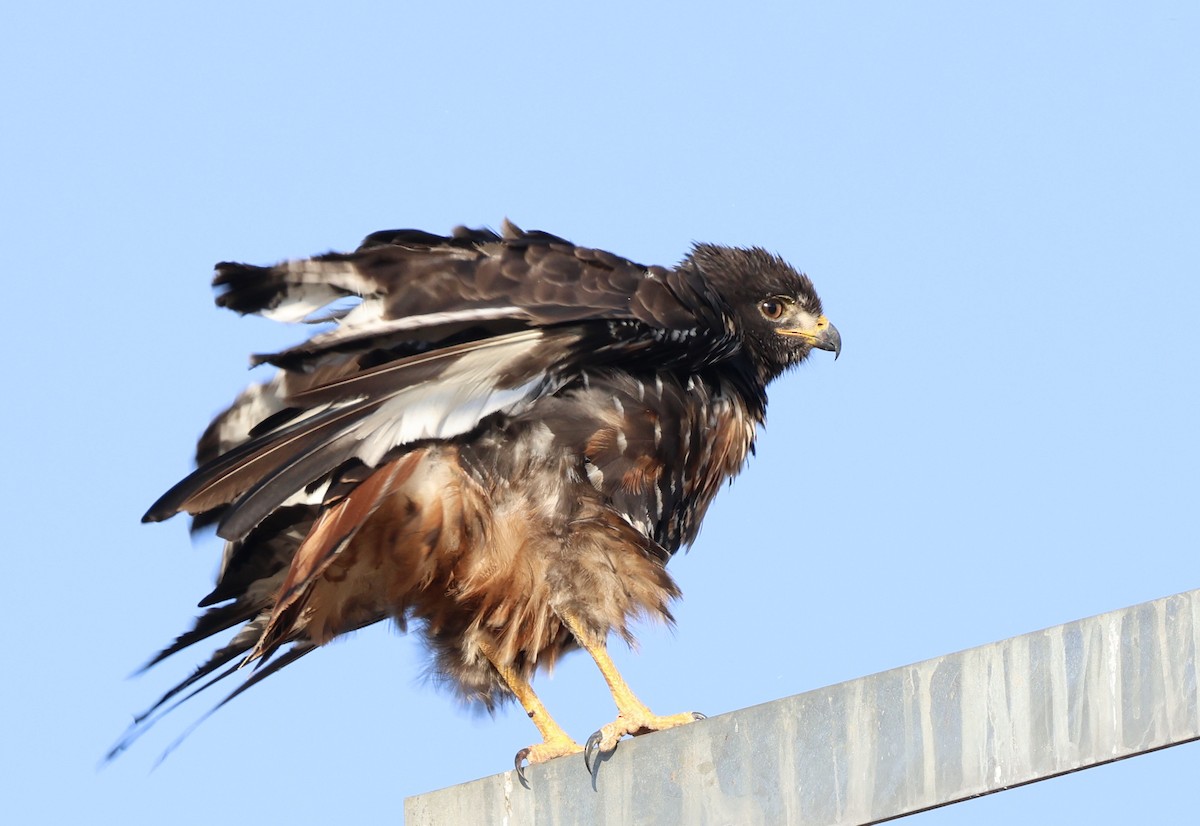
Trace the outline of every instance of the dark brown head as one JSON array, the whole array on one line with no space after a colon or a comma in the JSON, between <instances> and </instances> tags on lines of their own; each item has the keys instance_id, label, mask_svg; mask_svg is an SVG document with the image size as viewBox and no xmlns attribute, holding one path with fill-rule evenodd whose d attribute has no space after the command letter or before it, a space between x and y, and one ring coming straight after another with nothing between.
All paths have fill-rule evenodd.
<instances>
[{"instance_id":1,"label":"dark brown head","mask_svg":"<svg viewBox=\"0 0 1200 826\"><path fill-rule=\"evenodd\" d=\"M734 248L708 244L696 244L685 262L699 272L725 302L731 313L736 334L740 336L764 385L790 367L805 360L813 349L832 351L836 357L840 354L841 340L837 330L824 315L821 302L809 278L778 257L760 248Z\"/></svg>"}]
</instances>

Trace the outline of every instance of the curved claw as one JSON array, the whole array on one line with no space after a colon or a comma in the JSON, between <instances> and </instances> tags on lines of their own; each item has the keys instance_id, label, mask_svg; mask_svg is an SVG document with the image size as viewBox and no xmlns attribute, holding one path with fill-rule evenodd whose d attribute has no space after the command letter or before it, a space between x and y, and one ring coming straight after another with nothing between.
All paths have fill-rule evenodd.
<instances>
[{"instance_id":1,"label":"curved claw","mask_svg":"<svg viewBox=\"0 0 1200 826\"><path fill-rule=\"evenodd\" d=\"M554 758L580 752L580 746L564 734L560 737L554 737L544 742L524 748L517 752L514 758L514 765L515 771L523 787L530 788L525 774L526 764L530 767L534 764L543 763Z\"/></svg>"},{"instance_id":2,"label":"curved claw","mask_svg":"<svg viewBox=\"0 0 1200 826\"><path fill-rule=\"evenodd\" d=\"M528 783L524 771L524 764L530 753L530 748L526 747L518 751L514 758L514 765L516 773L522 785L528 787Z\"/></svg>"},{"instance_id":3,"label":"curved claw","mask_svg":"<svg viewBox=\"0 0 1200 826\"><path fill-rule=\"evenodd\" d=\"M603 738L603 734L602 730L598 730L590 736L586 742L583 753L586 767L589 775L594 773L593 766L593 760L600 755L600 744Z\"/></svg>"},{"instance_id":4,"label":"curved claw","mask_svg":"<svg viewBox=\"0 0 1200 826\"><path fill-rule=\"evenodd\" d=\"M620 739L627 734L635 736L688 723L707 719L706 715L699 712L687 712L669 717L655 717L647 711L644 715L630 716L621 713L616 721L594 732L588 739L583 750L585 763L589 774L594 774L598 757L604 753L610 753L615 750Z\"/></svg>"}]
</instances>

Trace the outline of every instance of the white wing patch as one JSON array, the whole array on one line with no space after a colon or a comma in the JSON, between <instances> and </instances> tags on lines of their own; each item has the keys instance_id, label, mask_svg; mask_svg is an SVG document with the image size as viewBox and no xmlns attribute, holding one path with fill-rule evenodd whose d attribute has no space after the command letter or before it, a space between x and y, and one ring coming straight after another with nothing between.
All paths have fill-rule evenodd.
<instances>
[{"instance_id":1,"label":"white wing patch","mask_svg":"<svg viewBox=\"0 0 1200 826\"><path fill-rule=\"evenodd\" d=\"M415 330L430 331L417 337L423 340L436 341L457 329L462 329L474 323L511 318L524 319L529 314L520 308L508 306L502 307L474 308L409 316L397 319L384 320L385 303L377 297L368 297L338 320L337 328L310 337L308 347L320 348L361 338L386 335ZM304 320L307 316L303 315L298 320Z\"/></svg>"},{"instance_id":2,"label":"white wing patch","mask_svg":"<svg viewBox=\"0 0 1200 826\"><path fill-rule=\"evenodd\" d=\"M345 295L326 284L307 284L302 286L295 286L290 288L283 299L276 306L262 309L259 314L268 319L279 322L292 323L304 321L309 315Z\"/></svg>"},{"instance_id":3,"label":"white wing patch","mask_svg":"<svg viewBox=\"0 0 1200 826\"><path fill-rule=\"evenodd\" d=\"M345 262L298 260L279 265L277 269L283 271L287 287L280 300L271 307L262 309L259 314L271 320L290 323L303 321L316 311L335 301L348 295L369 296L375 293L378 285L363 276L352 263Z\"/></svg>"},{"instance_id":4,"label":"white wing patch","mask_svg":"<svg viewBox=\"0 0 1200 826\"><path fill-rule=\"evenodd\" d=\"M378 302L364 302L362 306L346 316L341 323L343 327L357 327L374 323L375 327L371 332L384 334L414 329L440 327L448 325L509 318L522 318L528 315L527 311L514 306L474 308L415 315L387 321L378 321L381 317L381 307L367 307Z\"/></svg>"},{"instance_id":5,"label":"white wing patch","mask_svg":"<svg viewBox=\"0 0 1200 826\"><path fill-rule=\"evenodd\" d=\"M487 416L500 411L513 410L535 393L544 379L540 376L513 387L499 387L498 383L509 367L533 353L538 347L543 337L540 329L507 335L500 345L494 338L485 348L462 355L434 381L423 382L396 392L375 411L352 428L361 444L354 454L369 466L374 466L393 448L422 439L445 439L468 432Z\"/></svg>"}]
</instances>

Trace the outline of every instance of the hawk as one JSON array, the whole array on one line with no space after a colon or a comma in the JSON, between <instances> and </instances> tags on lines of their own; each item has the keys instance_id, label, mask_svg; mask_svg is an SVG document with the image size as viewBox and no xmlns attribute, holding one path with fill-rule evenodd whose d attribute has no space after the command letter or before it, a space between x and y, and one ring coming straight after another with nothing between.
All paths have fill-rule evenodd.
<instances>
[{"instance_id":1,"label":"hawk","mask_svg":"<svg viewBox=\"0 0 1200 826\"><path fill-rule=\"evenodd\" d=\"M624 737L690 722L700 714L655 715L629 690L606 650L611 634L632 642L631 621L641 616L671 622L668 604L680 594L665 566L676 550L692 542L718 489L744 466L765 416L767 384L817 349L840 353L841 341L808 278L763 249L696 244L677 267L646 266L539 231L523 231L506 221L501 232L460 227L447 237L416 230L376 231L353 253L326 254L267 267L221 262L213 280L219 306L284 322L329 323L298 346L251 359L278 369L268 381L250 386L208 426L198 442L195 470L152 504L143 521L156 522L186 511L196 530L211 526L226 543L215 589L198 603L206 612L146 667L222 631L237 629L230 640L136 720L116 754L167 709L251 663L257 668L226 700L340 635L389 619L403 629L412 622L432 652L433 670L467 700L487 706L515 697L536 725L543 740L516 753L516 768L583 750L586 762ZM619 713L581 748L550 716L529 684L535 672L577 647L592 655L611 691Z\"/></svg>"}]
</instances>

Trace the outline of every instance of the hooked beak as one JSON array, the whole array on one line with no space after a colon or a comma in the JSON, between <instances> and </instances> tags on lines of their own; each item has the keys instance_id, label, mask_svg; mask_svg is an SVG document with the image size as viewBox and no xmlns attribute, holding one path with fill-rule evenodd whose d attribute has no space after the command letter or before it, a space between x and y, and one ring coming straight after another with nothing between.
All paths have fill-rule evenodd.
<instances>
[{"instance_id":1,"label":"hooked beak","mask_svg":"<svg viewBox=\"0 0 1200 826\"><path fill-rule=\"evenodd\" d=\"M836 360L841 350L841 338L839 330L823 315L818 318L814 328L810 329L795 328L778 330L780 334L801 338L810 342L813 348L834 352Z\"/></svg>"}]
</instances>

